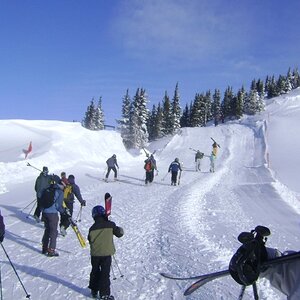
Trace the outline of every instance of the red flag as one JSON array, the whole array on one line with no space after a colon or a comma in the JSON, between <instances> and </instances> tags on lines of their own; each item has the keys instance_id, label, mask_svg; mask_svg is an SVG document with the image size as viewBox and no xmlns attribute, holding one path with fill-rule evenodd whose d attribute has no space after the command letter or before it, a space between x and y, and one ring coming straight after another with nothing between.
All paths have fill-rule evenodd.
<instances>
[{"instance_id":1,"label":"red flag","mask_svg":"<svg viewBox=\"0 0 300 300\"><path fill-rule=\"evenodd\" d=\"M32 143L31 140L29 146L27 150L23 150L23 151L25 155L25 159L26 159L28 155L32 150Z\"/></svg>"}]
</instances>

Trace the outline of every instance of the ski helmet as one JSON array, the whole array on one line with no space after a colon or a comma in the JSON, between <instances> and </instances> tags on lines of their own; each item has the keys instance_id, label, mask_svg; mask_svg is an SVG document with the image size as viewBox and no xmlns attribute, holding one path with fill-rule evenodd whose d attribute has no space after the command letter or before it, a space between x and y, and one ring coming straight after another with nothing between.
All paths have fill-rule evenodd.
<instances>
[{"instance_id":1,"label":"ski helmet","mask_svg":"<svg viewBox=\"0 0 300 300\"><path fill-rule=\"evenodd\" d=\"M94 207L93 206L92 212L92 216L94 219L99 216L105 216L106 212L103 206L99 205Z\"/></svg>"}]
</instances>

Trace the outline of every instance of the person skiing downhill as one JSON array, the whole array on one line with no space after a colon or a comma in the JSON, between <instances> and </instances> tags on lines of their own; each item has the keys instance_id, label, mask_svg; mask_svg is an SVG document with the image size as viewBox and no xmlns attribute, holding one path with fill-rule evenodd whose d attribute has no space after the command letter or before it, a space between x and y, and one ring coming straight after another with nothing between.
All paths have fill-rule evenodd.
<instances>
[{"instance_id":1,"label":"person skiing downhill","mask_svg":"<svg viewBox=\"0 0 300 300\"><path fill-rule=\"evenodd\" d=\"M112 157L111 157L106 161L107 167L107 172L105 178L106 183L108 181L108 177L110 173L111 170L115 171L114 172L114 180L117 180L117 171L116 166L119 170L119 167L117 161L116 154L113 154Z\"/></svg>"},{"instance_id":2,"label":"person skiing downhill","mask_svg":"<svg viewBox=\"0 0 300 300\"><path fill-rule=\"evenodd\" d=\"M174 158L176 159L171 163L169 167L168 172L171 172L171 185L172 185L176 186L177 182L177 177L179 170L181 174L182 170L182 169L178 158Z\"/></svg>"},{"instance_id":3,"label":"person skiing downhill","mask_svg":"<svg viewBox=\"0 0 300 300\"><path fill-rule=\"evenodd\" d=\"M110 285L110 271L112 259L112 255L114 255L116 250L113 241L113 235L119 238L124 235L124 230L113 222L108 220L104 206L99 205L92 208L92 216L94 220L94 224L89 228L88 238L90 246L91 263L92 269L90 274L89 285L88 287L91 289L91 295L93 298L97 298L99 292L100 299L107 300L114 300L114 298L111 294Z\"/></svg>"},{"instance_id":4,"label":"person skiing downhill","mask_svg":"<svg viewBox=\"0 0 300 300\"><path fill-rule=\"evenodd\" d=\"M34 213L34 217L37 222L41 222L40 221L41 208L39 204L39 200L42 195L43 191L49 187L51 182L52 177L53 176L49 175L48 167L44 166L41 173L40 174L37 178L35 184L35 188L37 200L37 206Z\"/></svg>"},{"instance_id":5,"label":"person skiing downhill","mask_svg":"<svg viewBox=\"0 0 300 300\"><path fill-rule=\"evenodd\" d=\"M152 183L154 178L154 170L156 170L158 172L157 170L156 161L152 153L144 162L145 162L144 167L146 174L145 180L145 184Z\"/></svg>"}]
</instances>

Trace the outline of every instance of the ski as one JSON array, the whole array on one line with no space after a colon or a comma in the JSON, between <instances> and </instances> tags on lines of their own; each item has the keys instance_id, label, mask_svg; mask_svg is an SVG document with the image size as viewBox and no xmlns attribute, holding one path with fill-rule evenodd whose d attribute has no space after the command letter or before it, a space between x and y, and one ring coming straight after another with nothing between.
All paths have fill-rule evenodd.
<instances>
[{"instance_id":1,"label":"ski","mask_svg":"<svg viewBox=\"0 0 300 300\"><path fill-rule=\"evenodd\" d=\"M219 144L211 137L211 139L212 139L215 144L216 142L216 145L220 148L221 148Z\"/></svg>"},{"instance_id":2,"label":"ski","mask_svg":"<svg viewBox=\"0 0 300 300\"><path fill-rule=\"evenodd\" d=\"M194 283L189 287L185 290L184 294L185 296L189 295L202 286L207 283L213 280L230 274L229 270L224 270L222 271L204 275L199 275L199 280ZM263 270L267 267L274 266L276 265L290 262L296 259L300 259L300 251L293 253L274 258L264 262L261 266L261 270ZM175 278L174 278L166 277L172 279L177 279Z\"/></svg>"},{"instance_id":3,"label":"ski","mask_svg":"<svg viewBox=\"0 0 300 300\"><path fill-rule=\"evenodd\" d=\"M194 280L196 279L201 280L209 278L212 280L220 276L228 275L227 270L223 270L225 271L214 272L212 273L199 275L187 277L177 277L173 275L168 274L163 272L159 274L162 276L169 279L180 280ZM227 273L224 275L223 274L223 273Z\"/></svg>"},{"instance_id":4,"label":"ski","mask_svg":"<svg viewBox=\"0 0 300 300\"><path fill-rule=\"evenodd\" d=\"M202 286L207 283L211 281L225 276L230 275L230 274L229 270L222 270L224 271L215 272L210 274L206 274L201 276L199 276L199 280L194 283L185 290L184 295L184 296L188 296L189 295Z\"/></svg>"},{"instance_id":5,"label":"ski","mask_svg":"<svg viewBox=\"0 0 300 300\"><path fill-rule=\"evenodd\" d=\"M82 248L85 248L86 247L86 243L85 239L79 230L77 225L75 221L73 220L71 216L69 218L70 224Z\"/></svg>"},{"instance_id":6,"label":"ski","mask_svg":"<svg viewBox=\"0 0 300 300\"><path fill-rule=\"evenodd\" d=\"M105 209L107 217L111 215L112 199L111 195L109 198L105 199Z\"/></svg>"}]
</instances>

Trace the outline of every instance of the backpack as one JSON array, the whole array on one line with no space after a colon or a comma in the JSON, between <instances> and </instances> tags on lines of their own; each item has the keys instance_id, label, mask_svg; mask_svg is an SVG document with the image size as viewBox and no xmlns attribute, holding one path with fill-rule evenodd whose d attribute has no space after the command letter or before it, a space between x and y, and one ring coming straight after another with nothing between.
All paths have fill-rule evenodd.
<instances>
[{"instance_id":1,"label":"backpack","mask_svg":"<svg viewBox=\"0 0 300 300\"><path fill-rule=\"evenodd\" d=\"M65 188L64 189L64 197L63 195L64 200L69 201L67 200L71 200L72 192L72 186L71 184L67 184Z\"/></svg>"},{"instance_id":2,"label":"backpack","mask_svg":"<svg viewBox=\"0 0 300 300\"><path fill-rule=\"evenodd\" d=\"M51 207L54 203L55 189L53 185L51 185L51 186L47 188L42 192L42 196L37 200L39 200L38 203L41 208L45 209Z\"/></svg>"},{"instance_id":3,"label":"backpack","mask_svg":"<svg viewBox=\"0 0 300 300\"><path fill-rule=\"evenodd\" d=\"M151 171L152 167L152 164L150 160L146 162L144 169L147 171Z\"/></svg>"},{"instance_id":4,"label":"backpack","mask_svg":"<svg viewBox=\"0 0 300 300\"><path fill-rule=\"evenodd\" d=\"M204 155L204 153L200 152L199 152L196 153L196 158L199 159L197 158L202 159Z\"/></svg>"}]
</instances>

